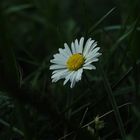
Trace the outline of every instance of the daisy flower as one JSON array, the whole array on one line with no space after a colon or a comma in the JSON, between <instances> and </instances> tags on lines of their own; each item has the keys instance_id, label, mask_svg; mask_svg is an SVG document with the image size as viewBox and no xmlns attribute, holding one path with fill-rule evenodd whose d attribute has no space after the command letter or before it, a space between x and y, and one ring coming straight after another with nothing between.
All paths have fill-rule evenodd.
<instances>
[{"instance_id":1,"label":"daisy flower","mask_svg":"<svg viewBox=\"0 0 140 140\"><path fill-rule=\"evenodd\" d=\"M59 53L53 55L54 58L49 62L54 63L50 66L50 70L53 70L52 75L52 82L56 82L61 79L64 79L64 86L69 80L71 83L70 87L73 88L76 82L77 82L82 79L82 74L84 70L92 70L97 68L91 63L96 62L100 59L97 58L102 54L98 52L100 48L101 47L95 47L97 46L97 42L96 42L90 38L84 44L84 37L81 37L80 41L78 42L77 38L74 42L72 42L70 47L66 44L68 43L64 43L64 49L60 48L59 49Z\"/></svg>"}]
</instances>

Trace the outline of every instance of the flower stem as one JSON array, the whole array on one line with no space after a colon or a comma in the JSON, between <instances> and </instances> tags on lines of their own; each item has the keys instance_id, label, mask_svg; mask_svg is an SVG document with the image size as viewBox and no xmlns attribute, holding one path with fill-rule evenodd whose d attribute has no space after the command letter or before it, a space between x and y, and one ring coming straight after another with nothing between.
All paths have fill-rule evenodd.
<instances>
[{"instance_id":1,"label":"flower stem","mask_svg":"<svg viewBox=\"0 0 140 140\"><path fill-rule=\"evenodd\" d=\"M125 131L122 119L121 118L121 117L117 104L114 96L110 85L108 80L103 69L102 68L100 64L99 68L100 66L100 70L103 78L104 85L108 94L109 99L112 105L116 119L116 121L117 121L120 132L121 135L124 140L126 133L125 135Z\"/></svg>"},{"instance_id":2,"label":"flower stem","mask_svg":"<svg viewBox=\"0 0 140 140\"><path fill-rule=\"evenodd\" d=\"M25 111L23 107L16 98L14 101L16 114L18 122L24 134L24 140L32 140L30 134L29 133L29 129L27 125L28 125L28 123L26 119L25 112L23 111Z\"/></svg>"}]
</instances>

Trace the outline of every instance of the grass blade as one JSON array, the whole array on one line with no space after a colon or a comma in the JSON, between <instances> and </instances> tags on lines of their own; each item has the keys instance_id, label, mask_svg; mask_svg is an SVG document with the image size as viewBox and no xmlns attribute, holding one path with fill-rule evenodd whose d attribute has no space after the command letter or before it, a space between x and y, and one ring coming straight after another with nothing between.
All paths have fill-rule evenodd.
<instances>
[{"instance_id":1,"label":"grass blade","mask_svg":"<svg viewBox=\"0 0 140 140\"><path fill-rule=\"evenodd\" d=\"M115 7L113 8L108 12L98 21L89 29L88 33L91 33L103 20L104 22L104 19L108 17L116 8Z\"/></svg>"},{"instance_id":2,"label":"grass blade","mask_svg":"<svg viewBox=\"0 0 140 140\"><path fill-rule=\"evenodd\" d=\"M111 87L107 78L104 71L103 70L101 66L100 65L100 69L103 79L104 85L108 94L108 95L110 102L112 105L116 119L116 121L117 121L120 132L121 135L124 140L126 133L125 135L125 130L123 124L120 114L116 101L114 95L113 97L113 93Z\"/></svg>"}]
</instances>

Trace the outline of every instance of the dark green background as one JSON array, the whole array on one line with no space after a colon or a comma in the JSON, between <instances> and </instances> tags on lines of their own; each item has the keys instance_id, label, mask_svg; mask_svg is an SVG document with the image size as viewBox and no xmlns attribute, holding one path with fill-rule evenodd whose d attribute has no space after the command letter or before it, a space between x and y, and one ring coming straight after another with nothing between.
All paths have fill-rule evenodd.
<instances>
[{"instance_id":1,"label":"dark green background","mask_svg":"<svg viewBox=\"0 0 140 140\"><path fill-rule=\"evenodd\" d=\"M106 115L101 119L105 124L101 130L94 130L95 124L90 125L92 131L86 128L80 129L80 123L87 108L89 108L82 122L82 126L93 120L97 115L101 116L110 111L112 107L107 95L106 84L101 72L104 72L110 86L115 97L123 122L124 127L126 131L126 140L138 140L140 136L139 134L140 128L140 106L139 102L140 98L140 73L139 75L140 68L139 64L140 60L140 0L81 0L1 0L0 3L0 140L56 140L71 132L75 132L66 138L66 140L91 140L89 139L102 140L116 140L121 138L117 123L113 112ZM83 76L81 81L72 89L69 88L69 84L63 87L63 80L56 83L51 83L51 71L49 70L50 62L54 53L57 53L58 48L63 48L63 44L66 42L69 44L77 38L84 36L85 40L90 37L96 40L102 54L100 58L100 62L96 64L97 70L93 71L86 71L88 81ZM99 63L103 69L103 71L100 68Z\"/></svg>"}]
</instances>

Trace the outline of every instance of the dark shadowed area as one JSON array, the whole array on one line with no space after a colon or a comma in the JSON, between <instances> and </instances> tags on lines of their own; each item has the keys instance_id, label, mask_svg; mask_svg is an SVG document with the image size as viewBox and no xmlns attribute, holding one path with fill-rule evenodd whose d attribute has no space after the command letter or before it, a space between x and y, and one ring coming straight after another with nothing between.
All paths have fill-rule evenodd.
<instances>
[{"instance_id":1,"label":"dark shadowed area","mask_svg":"<svg viewBox=\"0 0 140 140\"><path fill-rule=\"evenodd\" d=\"M1 0L0 3L0 140L139 140L140 138L140 59L140 0L61 0ZM91 38L97 42L97 46L100 47L100 51L101 55L98 62L94 62L93 65L96 66L96 70L84 70L81 80L72 88L70 88L70 82L63 86L64 78L53 84L51 78L52 72L49 68L51 64L49 60L53 59L53 55L57 53L59 48L64 48L64 43L67 43L70 48L72 40L79 39L84 36L85 41Z\"/></svg>"}]
</instances>

